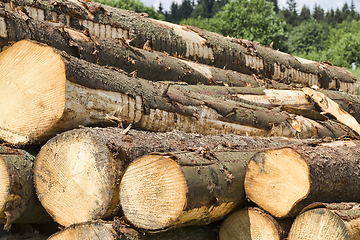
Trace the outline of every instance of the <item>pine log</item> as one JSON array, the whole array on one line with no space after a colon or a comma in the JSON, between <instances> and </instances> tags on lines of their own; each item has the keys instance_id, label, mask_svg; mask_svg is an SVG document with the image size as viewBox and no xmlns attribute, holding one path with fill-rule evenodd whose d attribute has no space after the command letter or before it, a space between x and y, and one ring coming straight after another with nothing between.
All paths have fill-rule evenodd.
<instances>
[{"instance_id":1,"label":"pine log","mask_svg":"<svg viewBox=\"0 0 360 240\"><path fill-rule=\"evenodd\" d=\"M358 166L359 164L359 142L355 141L337 141L328 143L316 144L305 146L292 146L287 148L271 149L260 152L253 156L247 167L245 181L245 190L248 198L273 216L281 218L289 216L296 216L305 206L314 202L330 202L355 201L360 198L360 194L358 190L360 170Z\"/></svg>"},{"instance_id":2,"label":"pine log","mask_svg":"<svg viewBox=\"0 0 360 240\"><path fill-rule=\"evenodd\" d=\"M220 240L226 240L230 239L237 240L261 240L265 239L269 240L273 239L279 240L285 238L287 235L289 230L287 226L291 226L292 219L288 219L280 225L272 216L266 213L259 208L255 207L251 207L246 209L240 210L229 215L223 222L220 228L219 237ZM285 228L282 226L286 226Z\"/></svg>"},{"instance_id":3,"label":"pine log","mask_svg":"<svg viewBox=\"0 0 360 240\"><path fill-rule=\"evenodd\" d=\"M0 145L0 172L1 178L0 190L1 194L0 199L0 222L5 224L4 229L9 230L12 223L41 223L52 222L52 220L41 205L36 196L33 184L33 165L35 157L23 150L8 147Z\"/></svg>"},{"instance_id":4,"label":"pine log","mask_svg":"<svg viewBox=\"0 0 360 240\"><path fill-rule=\"evenodd\" d=\"M245 193L243 188L246 164L254 154L255 150L247 152L217 152L204 149L197 152L176 152L160 154L151 154L140 157L131 163L126 169L120 183L120 203L125 216L135 227L150 230L156 230L189 225L204 225L222 219L227 214L246 203Z\"/></svg>"},{"instance_id":5,"label":"pine log","mask_svg":"<svg viewBox=\"0 0 360 240\"><path fill-rule=\"evenodd\" d=\"M31 39L43 43L60 50L64 51L70 55L104 66L109 66L118 68L130 73L135 74L139 77L154 81L165 81L184 82L190 84L221 85L244 87L258 87L265 86L271 88L287 88L290 86L268 79L260 79L254 76L239 73L234 71L226 70L170 56L161 52L155 52L141 49L130 46L120 39L108 39L104 40L90 34L86 31L77 30L57 23L40 21L27 17L25 13L19 10L20 15L0 8L0 19L4 19L5 26L0 26L0 33L2 28L11 29L7 32L6 37L0 37L0 47L7 45L12 41L18 41L24 39Z\"/></svg>"},{"instance_id":6,"label":"pine log","mask_svg":"<svg viewBox=\"0 0 360 240\"><path fill-rule=\"evenodd\" d=\"M283 82L298 83L304 86L316 85L325 89L340 89L345 92L357 95L358 91L358 84L355 76L345 69L334 66L328 62L320 63L295 57L251 41L231 38L189 26L182 26L148 18L143 15L93 2L56 0L51 2L43 1L2 0L5 9L17 11L22 10L27 12L33 19L60 22L68 26L80 29L87 28L93 34L102 38L123 38L133 46L141 48L145 45L149 48L160 52L164 51L171 55L175 55L198 61L202 63L211 64L221 68L225 67L229 69L247 74L254 74ZM1 33L6 36L7 29Z\"/></svg>"},{"instance_id":7,"label":"pine log","mask_svg":"<svg viewBox=\"0 0 360 240\"><path fill-rule=\"evenodd\" d=\"M43 145L36 159L34 169L34 181L38 196L42 204L56 222L64 226L114 215L117 211L117 205L119 205L118 188L119 180L123 174L124 169L135 159L152 152L195 151L207 148L218 151L239 151L250 152L255 149L271 148L296 144L304 144L313 143L315 140L303 140L283 138L258 138L233 135L216 135L212 136L196 134L189 134L182 132L159 133L130 130L125 134L121 128L85 128L65 132L56 136Z\"/></svg>"},{"instance_id":8,"label":"pine log","mask_svg":"<svg viewBox=\"0 0 360 240\"><path fill-rule=\"evenodd\" d=\"M0 101L0 109L3 114L0 117L0 139L13 144L27 144L33 142L46 140L58 133L67 130L83 125L102 125L111 124L114 120L126 124L131 124L137 128L162 132L176 130L207 134L224 134L233 133L241 135L268 136L284 136L301 138L320 137L340 137L348 134L351 130L343 125L329 121L319 122L299 116L295 116L275 108L270 110L265 108L237 102L220 100L217 98L191 92L182 87L169 84L151 82L140 78L130 77L123 73L81 60L59 52L47 46L27 40L22 40L3 51L0 56Z\"/></svg>"},{"instance_id":9,"label":"pine log","mask_svg":"<svg viewBox=\"0 0 360 240\"><path fill-rule=\"evenodd\" d=\"M59 232L54 234L47 239L52 240L72 240L74 239L115 240L177 240L181 239L188 240L217 240L218 236L217 225L195 226L173 229L165 232L149 233L141 232L135 229L131 228L127 225L116 220L112 222L107 222L98 220L84 223L75 224L62 230Z\"/></svg>"},{"instance_id":10,"label":"pine log","mask_svg":"<svg viewBox=\"0 0 360 240\"><path fill-rule=\"evenodd\" d=\"M356 240L360 239L360 205L357 203L346 203L317 203L309 206L295 220L290 230L288 240L310 240L314 239L325 240Z\"/></svg>"}]
</instances>

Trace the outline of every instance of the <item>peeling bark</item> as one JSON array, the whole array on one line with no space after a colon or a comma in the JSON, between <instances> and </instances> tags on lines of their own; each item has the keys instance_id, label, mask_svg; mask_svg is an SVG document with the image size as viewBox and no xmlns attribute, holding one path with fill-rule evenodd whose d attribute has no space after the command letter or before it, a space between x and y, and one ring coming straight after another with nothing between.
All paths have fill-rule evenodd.
<instances>
[{"instance_id":1,"label":"peeling bark","mask_svg":"<svg viewBox=\"0 0 360 240\"><path fill-rule=\"evenodd\" d=\"M74 128L80 125L104 125L113 123L114 119L121 123L130 124L136 128L163 132L175 130L181 130L187 132L210 134L227 134L232 133L242 135L267 136L283 136L303 138L316 137L340 137L348 134L350 130L343 125L330 121L319 122L299 116L295 116L275 108L270 110L265 108L232 101L226 101L213 97L191 92L181 86L147 81L143 79L132 77L120 72L87 62L57 51L47 46L27 40L23 40L6 49L0 56L0 63L2 71L0 95L4 101L0 101L0 108L4 115L0 116L0 138L12 144L25 144L35 141L43 141L60 132ZM9 103L14 107L9 109Z\"/></svg>"},{"instance_id":2,"label":"peeling bark","mask_svg":"<svg viewBox=\"0 0 360 240\"><path fill-rule=\"evenodd\" d=\"M356 95L358 91L358 84L355 76L343 68L337 67L327 63L319 63L295 57L272 49L254 42L226 37L190 26L182 26L147 18L140 14L91 2L81 1L66 1L58 0L49 2L45 1L2 0L5 9L12 10L24 9L34 19L59 22L78 29L88 28L91 33L102 38L125 38L133 46L142 48L147 41L151 48L160 52L165 51L170 54L188 58L202 63L211 64L221 68L225 67L229 69L248 74L254 74L287 83L296 83L307 86L317 85L322 88L339 90ZM8 29L1 31L2 36L7 36Z\"/></svg>"},{"instance_id":3,"label":"peeling bark","mask_svg":"<svg viewBox=\"0 0 360 240\"><path fill-rule=\"evenodd\" d=\"M189 84L222 85L244 87L258 87L262 86L270 88L287 88L290 86L267 79L259 79L254 76L239 73L234 71L226 70L170 56L161 52L148 51L127 45L123 40L117 39L110 39L104 40L90 34L86 31L82 31L67 27L65 25L51 22L42 21L38 21L29 17L24 19L21 15L8 11L4 9L0 9L0 19L4 19L6 29L17 29L14 31L8 31L6 38L0 38L0 47L7 45L13 41L18 41L24 39L29 39L44 43L59 50L64 51L70 55L104 66L115 67L142 78L154 81L164 81L185 82Z\"/></svg>"}]
</instances>

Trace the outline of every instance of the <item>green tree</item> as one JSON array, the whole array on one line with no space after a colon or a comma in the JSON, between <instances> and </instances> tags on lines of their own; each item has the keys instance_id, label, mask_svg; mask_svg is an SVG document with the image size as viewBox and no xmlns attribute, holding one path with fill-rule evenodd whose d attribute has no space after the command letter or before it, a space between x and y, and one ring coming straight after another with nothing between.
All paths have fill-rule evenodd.
<instances>
[{"instance_id":1,"label":"green tree","mask_svg":"<svg viewBox=\"0 0 360 240\"><path fill-rule=\"evenodd\" d=\"M324 9L321 8L320 5L318 5L315 3L313 14L313 18L317 20L318 21L323 21L324 17L325 14Z\"/></svg>"},{"instance_id":2,"label":"green tree","mask_svg":"<svg viewBox=\"0 0 360 240\"><path fill-rule=\"evenodd\" d=\"M347 33L341 37L341 39L326 52L326 58L331 61L334 65L339 66L346 67L350 67L352 62L360 63L360 33L356 34L351 33Z\"/></svg>"},{"instance_id":3,"label":"green tree","mask_svg":"<svg viewBox=\"0 0 360 240\"><path fill-rule=\"evenodd\" d=\"M307 55L311 52L320 52L326 48L326 41L329 35L328 28L325 24L318 23L316 20L312 19L307 21L302 22L299 26L293 28L291 32L288 40L289 48L290 53L295 54L303 54Z\"/></svg>"},{"instance_id":4,"label":"green tree","mask_svg":"<svg viewBox=\"0 0 360 240\"><path fill-rule=\"evenodd\" d=\"M226 36L258 41L260 44L268 45L272 42L274 42L274 47L281 49L284 45L286 38L286 33L284 29L285 23L283 20L279 19L273 9L273 4L264 0L236 0L230 2L223 7L223 10L217 13L214 20L210 22L211 27L216 31Z\"/></svg>"},{"instance_id":5,"label":"green tree","mask_svg":"<svg viewBox=\"0 0 360 240\"><path fill-rule=\"evenodd\" d=\"M164 15L156 11L155 11L154 7L150 7L146 6L139 0L97 0L95 1L109 6L134 11L136 12L147 13L150 18L159 19L159 20L163 20L165 19Z\"/></svg>"},{"instance_id":6,"label":"green tree","mask_svg":"<svg viewBox=\"0 0 360 240\"><path fill-rule=\"evenodd\" d=\"M311 13L309 8L305 5L304 4L300 13L299 18L300 23L304 21L306 21L310 19L311 19Z\"/></svg>"}]
</instances>

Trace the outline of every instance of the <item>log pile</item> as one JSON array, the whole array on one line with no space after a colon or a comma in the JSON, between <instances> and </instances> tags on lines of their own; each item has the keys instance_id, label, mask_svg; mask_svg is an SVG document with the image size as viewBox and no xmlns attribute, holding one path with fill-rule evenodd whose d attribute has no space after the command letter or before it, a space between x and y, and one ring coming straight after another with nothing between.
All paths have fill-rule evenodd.
<instances>
[{"instance_id":1,"label":"log pile","mask_svg":"<svg viewBox=\"0 0 360 240\"><path fill-rule=\"evenodd\" d=\"M226 37L189 26L182 26L151 19L141 14L80 0L27 1L0 0L0 142L0 220L7 233L0 233L0 237L20 239L24 236L42 239L194 239L312 239L326 235L325 239L356 239L360 236L358 228L359 204L359 168L360 102L357 79L345 69L334 66L328 62L318 63L285 54L254 42ZM325 234L320 229L329 229Z\"/></svg>"}]
</instances>

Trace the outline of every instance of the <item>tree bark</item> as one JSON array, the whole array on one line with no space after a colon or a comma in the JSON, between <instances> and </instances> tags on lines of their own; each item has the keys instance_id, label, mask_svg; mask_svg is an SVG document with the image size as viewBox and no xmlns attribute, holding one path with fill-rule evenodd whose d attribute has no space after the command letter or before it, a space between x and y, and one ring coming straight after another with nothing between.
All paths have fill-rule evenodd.
<instances>
[{"instance_id":1,"label":"tree bark","mask_svg":"<svg viewBox=\"0 0 360 240\"><path fill-rule=\"evenodd\" d=\"M2 101L0 108L3 114L0 118L0 138L12 144L26 144L33 142L46 140L58 133L67 130L83 125L104 125L113 123L114 119L120 123L131 124L137 128L162 132L176 130L181 130L187 132L210 134L225 134L232 133L241 135L272 136L283 136L303 138L316 137L340 137L346 135L351 130L344 126L330 121L318 122L299 116L291 115L276 108L270 110L265 108L254 106L233 101L224 101L217 98L191 92L180 86L152 82L137 78L75 58L38 43L27 40L22 40L8 48L0 56L0 64L3 70L0 74L1 78L0 96Z\"/></svg>"},{"instance_id":2,"label":"tree bark","mask_svg":"<svg viewBox=\"0 0 360 240\"><path fill-rule=\"evenodd\" d=\"M149 51L127 45L124 41L117 39L110 39L104 40L92 35L87 32L74 29L53 22L39 21L31 18L27 18L4 9L0 9L0 19L4 19L6 29L12 29L7 32L7 37L0 38L0 47L7 45L12 41L18 41L24 39L29 39L44 43L57 49L64 51L70 55L104 66L109 66L118 68L130 73L136 74L138 77L154 81L164 81L185 82L189 84L222 85L245 87L258 87L265 86L271 88L287 88L290 86L268 79L258 79L257 77L239 73L235 71L226 70L170 56L166 53Z\"/></svg>"},{"instance_id":3,"label":"tree bark","mask_svg":"<svg viewBox=\"0 0 360 240\"><path fill-rule=\"evenodd\" d=\"M120 202L124 215L134 226L145 229L154 230L191 225L202 225L222 219L227 214L246 203L245 193L243 188L246 164L254 153L254 150L249 152L217 152L204 149L197 152L176 152L161 154L151 154L140 157L131 163L126 169L120 183Z\"/></svg>"},{"instance_id":4,"label":"tree bark","mask_svg":"<svg viewBox=\"0 0 360 240\"><path fill-rule=\"evenodd\" d=\"M49 140L41 149L36 160L34 170L34 181L38 196L42 204L56 222L64 226L68 226L72 224L115 215L119 204L118 187L119 181L123 174L124 170L134 159L153 152L196 151L209 148L215 151L237 151L250 152L254 149L261 149L269 147L289 146L287 145L312 143L316 140L303 140L283 138L262 138L246 137L234 135L212 136L180 132L160 133L131 130L126 134L120 128L85 128L65 132Z\"/></svg>"},{"instance_id":5,"label":"tree bark","mask_svg":"<svg viewBox=\"0 0 360 240\"><path fill-rule=\"evenodd\" d=\"M306 208L304 212L299 215L294 222L289 233L289 240L323 239L330 240L343 240L348 239L355 240L360 239L360 218L359 204L355 203L316 203Z\"/></svg>"},{"instance_id":6,"label":"tree bark","mask_svg":"<svg viewBox=\"0 0 360 240\"><path fill-rule=\"evenodd\" d=\"M260 240L267 239L269 240L274 239L278 240L282 239L286 237L289 231L293 219L287 219L280 224L271 215L256 207L252 207L246 209L240 210L229 215L223 222L220 228L219 237L220 240L236 239L239 240Z\"/></svg>"},{"instance_id":7,"label":"tree bark","mask_svg":"<svg viewBox=\"0 0 360 240\"><path fill-rule=\"evenodd\" d=\"M248 198L273 216L280 218L290 216L295 216L307 205L314 202L331 202L354 201L358 200L360 196L357 189L360 171L358 167L359 151L359 142L355 141L337 141L329 143L317 144L307 146L294 146L287 148L272 149L260 152L253 156L247 167L245 181L245 190Z\"/></svg>"},{"instance_id":8,"label":"tree bark","mask_svg":"<svg viewBox=\"0 0 360 240\"><path fill-rule=\"evenodd\" d=\"M0 165L1 185L0 208L1 208L0 215L0 221L5 224L4 229L9 230L12 223L30 223L37 224L51 222L53 221L41 205L36 196L33 184L33 164L35 157L23 150L2 146L0 146Z\"/></svg>"},{"instance_id":9,"label":"tree bark","mask_svg":"<svg viewBox=\"0 0 360 240\"><path fill-rule=\"evenodd\" d=\"M226 68L247 74L254 74L283 82L300 84L304 86L311 86L315 84L324 89L340 89L345 92L357 95L358 91L358 84L355 76L343 68L333 66L332 64L315 62L283 53L251 41L231 38L189 26L181 26L144 17L144 15L91 2L81 1L76 2L59 0L48 2L13 0L2 0L5 8L9 10L24 7L31 17L38 20L45 20L59 22L78 29L88 28L91 33L102 38L111 38L115 37L127 39L133 47L142 47L147 43L149 48L161 52L165 51L171 55L175 55L208 64L214 65L220 68ZM7 31L2 31L5 37Z\"/></svg>"},{"instance_id":10,"label":"tree bark","mask_svg":"<svg viewBox=\"0 0 360 240\"><path fill-rule=\"evenodd\" d=\"M76 224L62 230L61 231L50 236L49 240L60 240L85 239L113 240L117 239L122 240L176 240L181 239L192 240L217 240L218 236L217 225L215 224L204 226L195 226L173 229L165 232L151 233L145 233L135 229L131 228L127 225L116 220L112 222L107 222L98 220L84 223Z\"/></svg>"}]
</instances>

